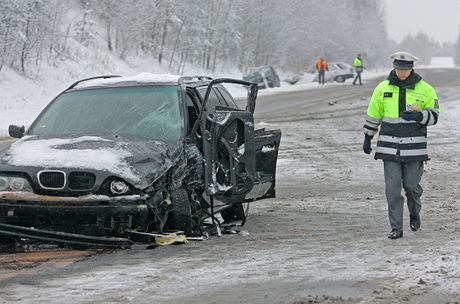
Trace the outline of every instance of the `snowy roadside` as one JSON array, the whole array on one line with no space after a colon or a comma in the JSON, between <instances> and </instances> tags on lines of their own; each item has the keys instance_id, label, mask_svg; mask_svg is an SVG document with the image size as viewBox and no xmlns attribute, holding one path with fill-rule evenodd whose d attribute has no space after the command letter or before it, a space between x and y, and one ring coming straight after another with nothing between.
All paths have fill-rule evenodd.
<instances>
[{"instance_id":1,"label":"snowy roadside","mask_svg":"<svg viewBox=\"0 0 460 304\"><path fill-rule=\"evenodd\" d=\"M317 89L326 89L332 86L347 86L351 85L352 79L348 79L343 83L329 82L322 86L319 86L317 82L312 82L313 76L312 74L306 74L304 79L302 79L296 84L292 85L282 80L280 87L276 88L272 88L262 89L258 91L258 96L276 95L280 95L288 93L297 92L308 90ZM367 71L362 74L363 83L366 83L368 81L388 74L388 71ZM230 85L226 85L227 89L231 92L234 97L239 98L245 98L247 93L245 89L240 86Z\"/></svg>"}]
</instances>

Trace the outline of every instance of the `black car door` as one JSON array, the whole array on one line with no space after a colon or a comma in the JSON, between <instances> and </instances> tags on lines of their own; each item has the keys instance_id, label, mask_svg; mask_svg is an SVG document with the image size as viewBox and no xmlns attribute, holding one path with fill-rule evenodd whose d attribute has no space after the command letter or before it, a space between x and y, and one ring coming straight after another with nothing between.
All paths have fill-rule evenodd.
<instances>
[{"instance_id":1,"label":"black car door","mask_svg":"<svg viewBox=\"0 0 460 304\"><path fill-rule=\"evenodd\" d=\"M245 200L250 201L275 197L275 180L277 159L281 137L281 133L280 129L272 130L263 129L255 129L254 134L254 148L256 163L256 172L254 178L254 184L253 188L249 193L245 195ZM218 87L215 88L225 102L229 107L238 108L238 107L233 98L224 87Z\"/></svg>"},{"instance_id":2,"label":"black car door","mask_svg":"<svg viewBox=\"0 0 460 304\"><path fill-rule=\"evenodd\" d=\"M281 130L278 129L272 130L263 129L256 129L254 133L254 147L256 162L256 174L254 178L254 186L250 193L246 194L245 199L247 201L251 201L275 197L276 167L281 136Z\"/></svg>"},{"instance_id":3,"label":"black car door","mask_svg":"<svg viewBox=\"0 0 460 304\"><path fill-rule=\"evenodd\" d=\"M211 82L207 88L204 98L202 112L200 113L201 123L203 150L203 154L205 162L205 180L206 190L208 195L216 195L224 201L232 202L234 197L243 197L252 190L256 173L255 168L254 133L254 127L253 114L250 106L245 109L238 109L227 103L216 89L215 86L221 83L228 82L251 86L254 91L258 89L250 83L239 80L227 79L216 79ZM255 101L256 91L251 97Z\"/></svg>"}]
</instances>

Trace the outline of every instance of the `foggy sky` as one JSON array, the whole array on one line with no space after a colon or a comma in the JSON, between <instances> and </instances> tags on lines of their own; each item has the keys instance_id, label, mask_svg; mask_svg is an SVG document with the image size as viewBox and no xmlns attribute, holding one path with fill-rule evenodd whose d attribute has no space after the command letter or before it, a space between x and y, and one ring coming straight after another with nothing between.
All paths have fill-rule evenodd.
<instances>
[{"instance_id":1,"label":"foggy sky","mask_svg":"<svg viewBox=\"0 0 460 304\"><path fill-rule=\"evenodd\" d=\"M389 37L399 42L408 34L416 34L421 30L437 41L441 42L456 42L460 24L460 0L384 0L386 8L386 14L387 30Z\"/></svg>"}]
</instances>

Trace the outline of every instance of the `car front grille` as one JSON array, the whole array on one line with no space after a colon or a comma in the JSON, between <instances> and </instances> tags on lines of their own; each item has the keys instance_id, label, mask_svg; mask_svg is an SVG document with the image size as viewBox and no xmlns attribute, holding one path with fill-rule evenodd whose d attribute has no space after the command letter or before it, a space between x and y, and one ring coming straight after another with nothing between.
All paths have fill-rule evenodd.
<instances>
[{"instance_id":1,"label":"car front grille","mask_svg":"<svg viewBox=\"0 0 460 304\"><path fill-rule=\"evenodd\" d=\"M45 189L52 189L54 190L63 189L65 185L65 173L61 171L48 171L44 170L39 172L38 175L39 182L41 187Z\"/></svg>"},{"instance_id":2,"label":"car front grille","mask_svg":"<svg viewBox=\"0 0 460 304\"><path fill-rule=\"evenodd\" d=\"M83 172L73 172L69 174L68 181L68 187L73 190L89 190L93 188L95 183L95 175L91 173Z\"/></svg>"}]
</instances>

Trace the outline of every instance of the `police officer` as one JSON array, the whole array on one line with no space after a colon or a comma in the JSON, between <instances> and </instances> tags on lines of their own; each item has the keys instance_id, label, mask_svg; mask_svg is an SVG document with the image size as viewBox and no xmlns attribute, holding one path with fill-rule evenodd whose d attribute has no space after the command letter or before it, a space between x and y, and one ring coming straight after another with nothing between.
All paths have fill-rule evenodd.
<instances>
[{"instance_id":1,"label":"police officer","mask_svg":"<svg viewBox=\"0 0 460 304\"><path fill-rule=\"evenodd\" d=\"M421 76L413 71L414 62L418 59L413 55L406 52L396 52L390 56L393 60L393 68L386 80L378 84L373 93L368 107L366 121L363 129L365 136L363 147L363 152L370 155L372 137L380 130L374 159L382 159L384 163L384 171L386 194L391 231L388 237L394 239L403 237L403 220L404 198L401 194L401 184L405 191L410 218L410 230L417 231L421 225L420 213L422 189L420 182L423 171L424 161L430 160L427 154L427 127L436 124L438 120L440 109L437 95L433 87L423 80Z\"/></svg>"}]
</instances>

